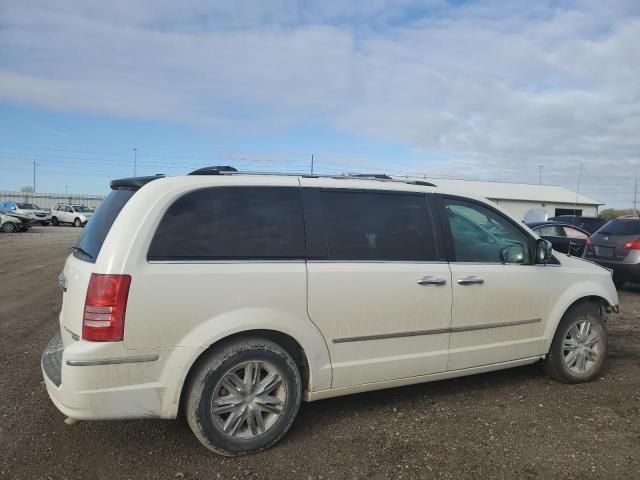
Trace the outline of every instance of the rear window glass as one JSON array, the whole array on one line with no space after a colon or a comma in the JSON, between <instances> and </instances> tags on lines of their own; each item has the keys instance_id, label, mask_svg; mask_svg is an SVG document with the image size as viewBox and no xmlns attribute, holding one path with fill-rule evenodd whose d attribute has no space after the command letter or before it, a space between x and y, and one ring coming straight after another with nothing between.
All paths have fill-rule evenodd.
<instances>
[{"instance_id":1,"label":"rear window glass","mask_svg":"<svg viewBox=\"0 0 640 480\"><path fill-rule=\"evenodd\" d=\"M603 226L598 232L599 233L604 234L626 236L627 235L640 235L640 220L612 220Z\"/></svg>"},{"instance_id":2,"label":"rear window glass","mask_svg":"<svg viewBox=\"0 0 640 480\"><path fill-rule=\"evenodd\" d=\"M352 261L427 261L435 259L436 254L433 231L425 198L421 195L362 192L354 191L326 191L321 194L328 245L328 256L329 260Z\"/></svg>"},{"instance_id":3,"label":"rear window glass","mask_svg":"<svg viewBox=\"0 0 640 480\"><path fill-rule=\"evenodd\" d=\"M74 252L74 256L80 259L94 263L99 253L105 239L114 221L124 206L135 193L133 190L113 190L107 196L97 209L87 224Z\"/></svg>"},{"instance_id":4,"label":"rear window glass","mask_svg":"<svg viewBox=\"0 0 640 480\"><path fill-rule=\"evenodd\" d=\"M169 207L157 229L148 252L148 259L158 261L186 260L197 261L235 259L305 259L305 246L304 225L300 189L293 187L214 187L197 190L181 197Z\"/></svg>"}]
</instances>

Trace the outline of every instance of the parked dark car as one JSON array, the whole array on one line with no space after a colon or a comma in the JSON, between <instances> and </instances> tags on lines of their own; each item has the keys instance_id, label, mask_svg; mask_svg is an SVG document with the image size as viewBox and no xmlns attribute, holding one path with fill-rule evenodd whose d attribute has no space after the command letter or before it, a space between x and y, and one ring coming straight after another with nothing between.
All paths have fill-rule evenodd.
<instances>
[{"instance_id":1,"label":"parked dark car","mask_svg":"<svg viewBox=\"0 0 640 480\"><path fill-rule=\"evenodd\" d=\"M587 241L590 234L585 230L576 226L552 221L545 222L532 222L527 224L531 229L543 238L551 242L555 251L577 256L582 256L584 252Z\"/></svg>"},{"instance_id":2,"label":"parked dark car","mask_svg":"<svg viewBox=\"0 0 640 480\"><path fill-rule=\"evenodd\" d=\"M576 215L561 215L548 219L551 221L567 224L581 228L591 234L595 232L600 228L607 223L607 220L596 217L588 217Z\"/></svg>"},{"instance_id":3,"label":"parked dark car","mask_svg":"<svg viewBox=\"0 0 640 480\"><path fill-rule=\"evenodd\" d=\"M584 258L592 260L603 266L613 270L614 283L619 287L627 281L640 282L640 218L621 218L610 221L591 236L588 240Z\"/></svg>"}]
</instances>

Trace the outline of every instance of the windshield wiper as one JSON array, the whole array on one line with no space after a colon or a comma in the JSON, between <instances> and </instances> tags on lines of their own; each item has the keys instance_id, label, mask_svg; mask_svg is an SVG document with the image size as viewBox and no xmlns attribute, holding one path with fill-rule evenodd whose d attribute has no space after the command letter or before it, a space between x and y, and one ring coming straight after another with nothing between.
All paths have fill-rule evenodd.
<instances>
[{"instance_id":1,"label":"windshield wiper","mask_svg":"<svg viewBox=\"0 0 640 480\"><path fill-rule=\"evenodd\" d=\"M90 258L91 259L95 258L94 257L79 246L74 246L70 249L74 252L78 252Z\"/></svg>"}]
</instances>

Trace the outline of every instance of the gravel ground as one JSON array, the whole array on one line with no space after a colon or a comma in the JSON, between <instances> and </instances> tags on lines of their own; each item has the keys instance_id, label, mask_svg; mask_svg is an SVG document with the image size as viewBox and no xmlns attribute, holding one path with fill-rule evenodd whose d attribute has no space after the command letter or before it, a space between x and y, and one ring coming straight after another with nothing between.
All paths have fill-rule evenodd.
<instances>
[{"instance_id":1,"label":"gravel ground","mask_svg":"<svg viewBox=\"0 0 640 480\"><path fill-rule=\"evenodd\" d=\"M153 421L84 422L68 427L47 396L38 363L43 346L56 331L61 297L55 280L79 231L70 227L37 227L27 234L0 234L0 360L0 478L23 479L177 479L290 478L294 479L381 478L568 478L640 478L640 285L620 291L622 313L610 320L610 356L602 376L589 384L570 386L552 382L535 365L500 372L303 404L298 418L284 440L273 449L257 455L233 459L222 458L202 448L183 421Z\"/></svg>"}]
</instances>

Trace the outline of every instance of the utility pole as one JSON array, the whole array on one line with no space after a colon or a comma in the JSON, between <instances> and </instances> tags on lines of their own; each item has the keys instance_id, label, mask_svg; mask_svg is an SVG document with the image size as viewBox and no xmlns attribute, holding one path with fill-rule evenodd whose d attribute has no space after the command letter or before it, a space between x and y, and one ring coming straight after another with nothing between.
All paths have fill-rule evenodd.
<instances>
[{"instance_id":1,"label":"utility pole","mask_svg":"<svg viewBox=\"0 0 640 480\"><path fill-rule=\"evenodd\" d=\"M542 182L542 172L544 167L543 165L539 165L539 183L541 186Z\"/></svg>"},{"instance_id":2,"label":"utility pole","mask_svg":"<svg viewBox=\"0 0 640 480\"><path fill-rule=\"evenodd\" d=\"M33 191L35 194L36 190L36 162L34 159L33 164Z\"/></svg>"},{"instance_id":3,"label":"utility pole","mask_svg":"<svg viewBox=\"0 0 640 480\"><path fill-rule=\"evenodd\" d=\"M310 172L312 176L314 172L314 154L311 154L311 165Z\"/></svg>"},{"instance_id":4,"label":"utility pole","mask_svg":"<svg viewBox=\"0 0 640 480\"><path fill-rule=\"evenodd\" d=\"M135 177L137 174L137 148L134 147L133 149L134 153L134 165L133 176Z\"/></svg>"}]
</instances>

